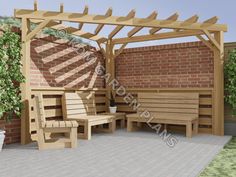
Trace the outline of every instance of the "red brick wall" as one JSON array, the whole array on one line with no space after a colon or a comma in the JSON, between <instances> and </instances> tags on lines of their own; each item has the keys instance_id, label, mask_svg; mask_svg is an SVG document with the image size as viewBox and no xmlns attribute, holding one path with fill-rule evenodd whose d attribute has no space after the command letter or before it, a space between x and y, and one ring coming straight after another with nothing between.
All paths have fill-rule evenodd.
<instances>
[{"instance_id":1,"label":"red brick wall","mask_svg":"<svg viewBox=\"0 0 236 177\"><path fill-rule=\"evenodd\" d=\"M14 118L11 122L7 122L4 120L0 120L0 128L5 130L6 132L5 137L6 135L4 143L8 144L12 143L16 143L20 142L21 128L21 123L19 118Z\"/></svg>"},{"instance_id":2,"label":"red brick wall","mask_svg":"<svg viewBox=\"0 0 236 177\"><path fill-rule=\"evenodd\" d=\"M185 43L166 45L125 49L123 53L116 59L116 74L117 78L122 85L131 88L178 88L209 87L213 87L213 53L205 45L200 42L193 42L189 43Z\"/></svg>"},{"instance_id":3,"label":"red brick wall","mask_svg":"<svg viewBox=\"0 0 236 177\"><path fill-rule=\"evenodd\" d=\"M95 48L91 48L85 45L78 47L74 47L64 40L55 38L56 37L44 37L40 39L36 39L32 41L31 46L31 59L32 57L31 66L31 71L30 75L31 79L31 87L70 87L78 88L83 86L84 87L95 87L100 88L104 86L104 82L101 78L96 76L94 72L96 66L100 63L104 65L104 60L99 52L97 52ZM85 59L89 56L91 60L89 62Z\"/></svg>"}]
</instances>

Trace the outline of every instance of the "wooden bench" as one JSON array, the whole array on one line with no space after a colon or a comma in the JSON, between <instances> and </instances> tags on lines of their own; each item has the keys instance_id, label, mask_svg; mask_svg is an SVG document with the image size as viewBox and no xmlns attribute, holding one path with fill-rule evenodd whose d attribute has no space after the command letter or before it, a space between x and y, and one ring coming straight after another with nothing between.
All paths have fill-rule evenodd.
<instances>
[{"instance_id":1,"label":"wooden bench","mask_svg":"<svg viewBox=\"0 0 236 177\"><path fill-rule=\"evenodd\" d=\"M57 121L53 120L49 121L46 121L45 116L45 112L44 107L43 98L42 94L39 94L35 95L35 107L34 105L36 117L35 121L37 129L37 141L39 149L40 150L47 149L68 148L73 148L77 147L77 131L78 123L75 121ZM66 136L62 137L57 137L51 138L51 136L47 136L50 139L46 138L46 133L47 134L52 134L55 133L62 133Z\"/></svg>"},{"instance_id":2,"label":"wooden bench","mask_svg":"<svg viewBox=\"0 0 236 177\"><path fill-rule=\"evenodd\" d=\"M198 128L199 106L199 93L138 93L138 102L140 105L137 110L137 114L131 114L127 115L127 130L132 131L138 127L134 127L134 122L139 123L145 122L154 123L164 124L166 129L166 125L170 124L179 125L186 125L186 136L190 138L192 137L192 134L198 134Z\"/></svg>"},{"instance_id":3,"label":"wooden bench","mask_svg":"<svg viewBox=\"0 0 236 177\"><path fill-rule=\"evenodd\" d=\"M93 92L89 93L64 93L62 98L63 116L65 120L75 120L80 124L78 125L83 127L83 132L78 132L78 136L79 138L83 138L89 140L91 139L91 130L93 126L108 124L108 129L104 129L101 131L107 132L111 132L112 134L115 130L115 123L113 120L114 116L110 115L98 115L96 114L96 110L94 94Z\"/></svg>"}]
</instances>

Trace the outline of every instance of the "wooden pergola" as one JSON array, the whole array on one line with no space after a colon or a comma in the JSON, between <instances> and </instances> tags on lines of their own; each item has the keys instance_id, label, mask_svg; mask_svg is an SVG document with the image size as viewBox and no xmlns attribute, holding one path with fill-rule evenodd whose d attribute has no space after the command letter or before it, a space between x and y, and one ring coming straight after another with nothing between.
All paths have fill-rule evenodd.
<instances>
[{"instance_id":1,"label":"wooden pergola","mask_svg":"<svg viewBox=\"0 0 236 177\"><path fill-rule=\"evenodd\" d=\"M31 96L30 77L30 42L42 29L47 28L58 30L64 29L69 34L91 40L96 42L100 48L106 60L106 72L111 74L111 79L115 79L115 59L129 43L166 39L195 36L214 52L214 78L213 105L214 109L213 114L214 119L213 124L213 134L218 135L224 135L224 96L223 67L224 45L223 33L227 31L227 26L223 24L217 24L218 19L217 17L213 17L203 22L198 22L199 17L195 15L183 21L178 20L179 15L176 13L163 20L157 18L158 14L157 12L152 12L147 18L139 18L135 17L135 10L131 10L126 16L114 16L110 7L104 15L94 15L90 14L87 5L82 13L74 13L64 12L64 7L61 3L59 11L45 11L39 10L36 0L34 4L34 9L15 9L14 17L22 20L22 55L23 73L26 78L26 82L22 86L22 96L25 103L25 108L22 114L22 143L24 144L28 142L30 138L27 138L28 130L29 108L29 101ZM104 26L111 25L115 27L111 33L106 36L101 36L99 35ZM133 27L124 37L120 38L114 37L126 26ZM97 25L93 33L83 31L83 24L95 24ZM144 35L137 35L137 33L146 28L150 28L149 33ZM69 22L78 23L78 27L67 26L62 22ZM107 92L107 96L109 97L112 90L110 86L106 86ZM36 28L32 30L29 28L31 23L37 24ZM116 45L122 46L117 50L114 49ZM162 32L164 29L168 29L168 32Z\"/></svg>"}]
</instances>

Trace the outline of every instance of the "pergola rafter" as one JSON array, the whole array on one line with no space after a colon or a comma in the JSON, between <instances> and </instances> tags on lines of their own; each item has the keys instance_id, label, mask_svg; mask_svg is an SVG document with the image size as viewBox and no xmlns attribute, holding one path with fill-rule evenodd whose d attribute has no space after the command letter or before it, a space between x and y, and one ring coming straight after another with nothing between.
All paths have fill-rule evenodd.
<instances>
[{"instance_id":1,"label":"pergola rafter","mask_svg":"<svg viewBox=\"0 0 236 177\"><path fill-rule=\"evenodd\" d=\"M89 9L86 5L82 13L72 13L64 12L64 6L61 4L59 11L46 11L38 10L37 2L35 1L33 10L25 9L15 9L14 17L22 19L22 55L23 73L26 78L26 83L22 84L22 97L25 102L26 109L24 111L22 115L22 141L23 144L29 141L27 134L28 133L27 124L30 112L27 106L31 93L29 81L30 62L30 40L34 38L36 34L46 27L58 30L65 30L66 33L84 38L95 41L101 50L106 60L106 72L112 73L110 79L115 79L115 59L129 43L175 38L195 36L214 52L214 104L213 112L214 117L213 128L213 134L218 135L223 135L223 112L222 108L223 102L223 51L223 32L227 32L227 26L223 24L217 24L218 17L213 17L203 22L198 22L199 17L195 15L183 21L178 20L179 14L175 13L166 19L162 20L157 18L157 12L152 12L147 18L139 18L135 17L135 10L131 10L126 16L116 16L112 15L112 10L110 7L104 15L89 14ZM115 26L111 33L106 36L100 36L101 30L107 25ZM134 27L124 37L116 38L114 37L125 27ZM85 24L95 24L97 25L93 32L86 32L81 30ZM78 27L73 27L63 24L64 21L78 23ZM151 28L147 34L136 34L146 28ZM106 86L108 99L112 91L111 86ZM31 32L30 23L34 23L38 25ZM116 51L114 46L118 44L122 46ZM159 32L163 29L170 29L170 32ZM102 48L104 44L106 48Z\"/></svg>"},{"instance_id":2,"label":"pergola rafter","mask_svg":"<svg viewBox=\"0 0 236 177\"><path fill-rule=\"evenodd\" d=\"M109 34L108 38L111 39L121 30L123 30L121 29L125 26L123 25L117 25L113 31ZM127 16L125 17L120 17L120 20L128 20L132 19L135 15L135 10L131 10Z\"/></svg>"},{"instance_id":3,"label":"pergola rafter","mask_svg":"<svg viewBox=\"0 0 236 177\"><path fill-rule=\"evenodd\" d=\"M180 14L176 13L172 15L165 20L166 21L160 22L163 24L164 23L168 23L166 24L171 23L172 23L178 19L179 15ZM149 33L151 34L155 34L156 33L162 29L161 27L157 28L154 28L150 29Z\"/></svg>"},{"instance_id":4,"label":"pergola rafter","mask_svg":"<svg viewBox=\"0 0 236 177\"><path fill-rule=\"evenodd\" d=\"M83 15L87 15L89 10L88 7L89 6L85 6L83 13ZM78 28L80 31L83 27L84 23L80 23L78 27Z\"/></svg>"},{"instance_id":5,"label":"pergola rafter","mask_svg":"<svg viewBox=\"0 0 236 177\"><path fill-rule=\"evenodd\" d=\"M104 26L104 24L99 24L95 30L95 34L97 34L101 31ZM112 14L112 8L109 8L106 13L105 15L106 17L110 17Z\"/></svg>"}]
</instances>

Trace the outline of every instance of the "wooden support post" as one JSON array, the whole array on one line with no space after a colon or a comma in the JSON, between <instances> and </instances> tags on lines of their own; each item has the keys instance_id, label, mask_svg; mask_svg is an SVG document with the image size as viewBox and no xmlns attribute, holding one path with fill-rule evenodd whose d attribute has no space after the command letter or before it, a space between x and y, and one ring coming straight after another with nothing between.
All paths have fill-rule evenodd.
<instances>
[{"instance_id":1,"label":"wooden support post","mask_svg":"<svg viewBox=\"0 0 236 177\"><path fill-rule=\"evenodd\" d=\"M214 100L214 107L213 109L214 111L213 116L214 114L213 121L213 134L223 136L224 134L224 74L223 69L224 49L224 45L223 32L221 31L222 32L217 32L213 35L218 44L219 42L219 49L217 48L215 49L214 54Z\"/></svg>"},{"instance_id":2,"label":"wooden support post","mask_svg":"<svg viewBox=\"0 0 236 177\"><path fill-rule=\"evenodd\" d=\"M106 54L105 59L106 57L106 74L109 74L110 75L109 82L111 82L114 78L115 80L115 63L114 58L115 60L114 53L114 45L112 44L112 40L109 40L106 45L106 49L105 50ZM114 93L113 90L112 89L112 85L109 85L107 82L106 85L107 92L106 97L107 99L106 104L107 110L108 112L110 101L111 93ZM116 96L113 94L114 98Z\"/></svg>"},{"instance_id":3,"label":"wooden support post","mask_svg":"<svg viewBox=\"0 0 236 177\"><path fill-rule=\"evenodd\" d=\"M27 35L30 31L30 22L27 18L23 18L22 21L22 72L25 77L25 83L22 83L21 86L21 94L24 108L23 108L21 116L21 144L26 144L30 142L31 140L29 129L30 117L30 111L29 102L31 98L30 79L30 40L28 41L26 41Z\"/></svg>"}]
</instances>

